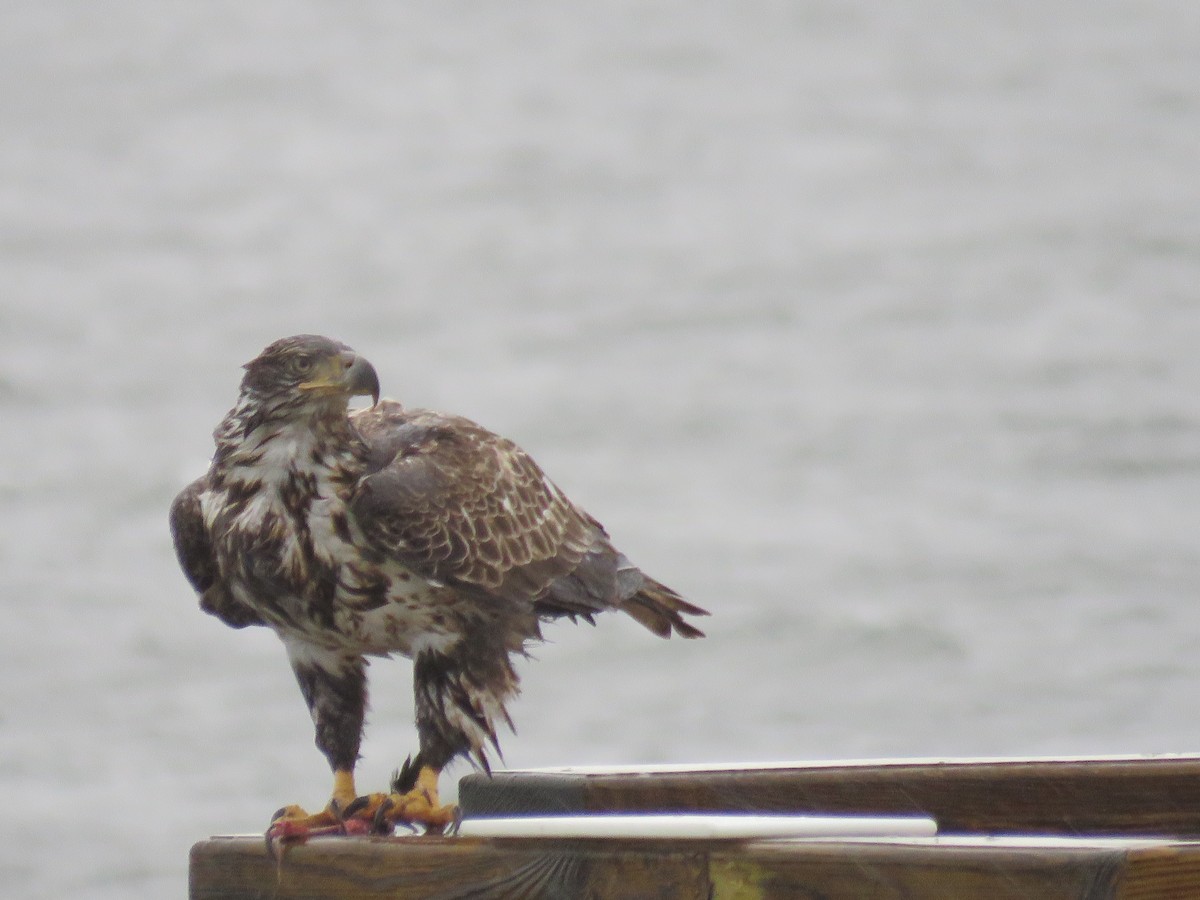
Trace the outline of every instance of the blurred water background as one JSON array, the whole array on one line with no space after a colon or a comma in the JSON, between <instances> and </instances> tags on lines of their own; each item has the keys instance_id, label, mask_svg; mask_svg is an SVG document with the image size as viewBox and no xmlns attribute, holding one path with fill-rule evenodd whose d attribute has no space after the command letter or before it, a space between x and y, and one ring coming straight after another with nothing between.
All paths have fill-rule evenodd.
<instances>
[{"instance_id":1,"label":"blurred water background","mask_svg":"<svg viewBox=\"0 0 1200 900\"><path fill-rule=\"evenodd\" d=\"M208 463L211 430L234 400L241 365L277 336L312 330L345 340L374 362L390 396L471 416L524 444L640 565L713 611L706 642L659 642L628 620L557 629L529 666L505 761L520 766L967 755L1149 753L1199 750L1200 512L1200 6L1190 0L958 2L542 2L50 2L0 7L0 798L0 885L20 898L184 896L188 846L211 833L257 831L282 802L324 803L329 778L280 646L265 631L234 632L201 614L173 559L165 518L170 498ZM359 783L375 789L415 745L406 661L373 665L374 708Z\"/></svg>"}]
</instances>

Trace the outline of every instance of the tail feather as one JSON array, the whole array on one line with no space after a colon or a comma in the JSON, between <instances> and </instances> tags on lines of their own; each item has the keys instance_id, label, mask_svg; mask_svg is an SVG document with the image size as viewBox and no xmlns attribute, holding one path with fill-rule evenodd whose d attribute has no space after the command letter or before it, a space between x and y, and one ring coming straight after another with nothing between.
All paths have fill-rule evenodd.
<instances>
[{"instance_id":1,"label":"tail feather","mask_svg":"<svg viewBox=\"0 0 1200 900\"><path fill-rule=\"evenodd\" d=\"M708 616L709 612L684 600L674 590L644 575L642 585L634 594L622 602L621 609L659 637L669 638L673 632L684 638L704 638L704 633L684 619L684 615L697 616Z\"/></svg>"}]
</instances>

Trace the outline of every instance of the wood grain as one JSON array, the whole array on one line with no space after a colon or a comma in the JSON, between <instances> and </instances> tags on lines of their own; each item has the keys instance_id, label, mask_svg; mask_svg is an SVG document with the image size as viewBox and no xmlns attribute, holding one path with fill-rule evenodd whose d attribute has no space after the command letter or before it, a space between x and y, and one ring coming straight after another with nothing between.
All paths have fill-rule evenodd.
<instances>
[{"instance_id":1,"label":"wood grain","mask_svg":"<svg viewBox=\"0 0 1200 900\"><path fill-rule=\"evenodd\" d=\"M639 773L499 772L492 777L474 774L460 780L460 802L467 816L508 815L544 815L589 812L779 812L821 814L929 815L943 832L1011 833L1027 832L1070 835L1143 835L1200 836L1200 757L1085 760L1025 760L867 763L776 768Z\"/></svg>"},{"instance_id":2,"label":"wood grain","mask_svg":"<svg viewBox=\"0 0 1200 900\"><path fill-rule=\"evenodd\" d=\"M363 900L433 898L497 898L519 900L550 898L713 898L717 900L773 900L777 898L986 898L997 900L1179 900L1200 895L1200 844L1112 840L1070 842L979 838L834 841L710 841L623 839L322 838L290 848L280 865L271 859L259 837L209 839L194 846L191 857L190 896L193 900Z\"/></svg>"},{"instance_id":3,"label":"wood grain","mask_svg":"<svg viewBox=\"0 0 1200 900\"><path fill-rule=\"evenodd\" d=\"M378 898L714 898L718 900L968 897L1056 900L1176 900L1200 896L1200 757L1077 760L904 761L653 772L500 772L491 778L471 774L460 781L460 801L468 816L581 814L605 812L784 812L806 814L928 815L939 823L938 838L831 840L399 837L389 838L322 838L289 848L278 866L259 837L214 838L194 845L191 856L191 900L374 900Z\"/></svg>"},{"instance_id":4,"label":"wood grain","mask_svg":"<svg viewBox=\"0 0 1200 900\"><path fill-rule=\"evenodd\" d=\"M248 900L269 897L279 900L359 900L423 898L568 898L592 896L618 898L708 896L707 845L675 842L610 840L486 839L430 837L370 838L322 838L289 848L279 866L267 853L262 839L254 837L203 840L191 849L190 900Z\"/></svg>"}]
</instances>

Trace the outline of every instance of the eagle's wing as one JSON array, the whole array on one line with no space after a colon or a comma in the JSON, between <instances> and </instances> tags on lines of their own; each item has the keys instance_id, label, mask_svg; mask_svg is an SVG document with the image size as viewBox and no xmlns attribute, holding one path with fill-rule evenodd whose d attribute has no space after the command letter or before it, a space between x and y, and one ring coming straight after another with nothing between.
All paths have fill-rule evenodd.
<instances>
[{"instance_id":1,"label":"eagle's wing","mask_svg":"<svg viewBox=\"0 0 1200 900\"><path fill-rule=\"evenodd\" d=\"M371 545L427 578L516 603L535 604L543 614L590 616L617 603L619 595L619 557L600 525L572 504L521 448L466 419L422 410L405 410L397 403L386 401L354 415L354 423L369 446L372 472L360 481L351 507L357 522Z\"/></svg>"},{"instance_id":2,"label":"eagle's wing","mask_svg":"<svg viewBox=\"0 0 1200 900\"><path fill-rule=\"evenodd\" d=\"M187 579L200 596L200 606L204 611L216 616L228 625L236 628L267 624L257 612L234 598L224 586L202 512L200 498L208 485L207 474L188 485L173 501L170 511L170 524L175 551L180 565Z\"/></svg>"}]
</instances>

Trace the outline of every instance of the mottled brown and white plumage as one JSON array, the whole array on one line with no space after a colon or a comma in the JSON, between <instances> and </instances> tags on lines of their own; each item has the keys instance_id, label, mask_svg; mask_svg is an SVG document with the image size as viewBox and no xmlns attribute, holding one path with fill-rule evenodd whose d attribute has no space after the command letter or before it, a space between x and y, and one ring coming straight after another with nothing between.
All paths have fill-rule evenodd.
<instances>
[{"instance_id":1,"label":"mottled brown and white plumage","mask_svg":"<svg viewBox=\"0 0 1200 900\"><path fill-rule=\"evenodd\" d=\"M340 342L303 334L275 342L247 365L237 403L215 431L216 452L210 470L178 495L170 513L178 560L206 610L232 626L267 625L280 635L314 721L319 746L335 772L335 802L345 807L362 733L366 701L366 657L397 654L412 658L419 752L392 787L399 792L412 790L422 769L436 773L458 755L488 769L487 745L498 748L497 726L510 723L505 705L519 690L512 659L541 637L540 623L562 617L587 620L612 609L626 612L659 636L702 636L684 617L707 614L643 573L615 548L600 523L571 502L520 447L466 419L379 400L375 369ZM350 414L347 401L353 395L372 395L375 405Z\"/></svg>"}]
</instances>

